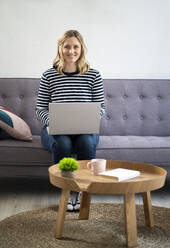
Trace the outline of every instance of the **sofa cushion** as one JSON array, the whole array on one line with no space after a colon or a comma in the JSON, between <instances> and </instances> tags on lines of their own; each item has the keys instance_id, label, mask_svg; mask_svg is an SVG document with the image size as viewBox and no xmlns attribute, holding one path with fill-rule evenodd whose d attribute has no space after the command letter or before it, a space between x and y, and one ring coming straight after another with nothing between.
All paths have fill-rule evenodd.
<instances>
[{"instance_id":1,"label":"sofa cushion","mask_svg":"<svg viewBox=\"0 0 170 248\"><path fill-rule=\"evenodd\" d=\"M31 131L29 127L25 121L15 114L13 113L9 110L2 107L0 107L0 130L1 128L0 137L1 139L6 138L7 138L7 134L12 137L16 139L22 140L26 140L30 141L32 140L32 136Z\"/></svg>"},{"instance_id":2,"label":"sofa cushion","mask_svg":"<svg viewBox=\"0 0 170 248\"><path fill-rule=\"evenodd\" d=\"M26 166L32 167L31 166L35 167L44 166L48 168L52 163L51 160L51 156L50 152L46 151L41 144L40 136L31 136L33 137L32 142L28 142L12 139L1 140L0 145L0 149L1 153L0 156L0 166L7 165L23 167Z\"/></svg>"},{"instance_id":3,"label":"sofa cushion","mask_svg":"<svg viewBox=\"0 0 170 248\"><path fill-rule=\"evenodd\" d=\"M163 167L168 165L169 164L170 166L170 136L164 136L160 137L152 136L100 136L99 143L97 149L96 156L99 158L103 158L117 160L137 161L142 162L149 163L162 166Z\"/></svg>"}]
</instances>

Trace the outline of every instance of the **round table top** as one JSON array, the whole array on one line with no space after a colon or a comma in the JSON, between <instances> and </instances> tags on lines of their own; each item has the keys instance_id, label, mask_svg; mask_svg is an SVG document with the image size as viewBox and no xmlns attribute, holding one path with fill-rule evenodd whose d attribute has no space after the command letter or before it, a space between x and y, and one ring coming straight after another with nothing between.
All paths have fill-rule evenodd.
<instances>
[{"instance_id":1,"label":"round table top","mask_svg":"<svg viewBox=\"0 0 170 248\"><path fill-rule=\"evenodd\" d=\"M107 160L106 165L106 170L114 169L119 168L127 169L136 170L140 171L140 176L135 178L119 182L118 182L112 178L107 178L100 175L94 176L88 168L87 170L87 164L90 160L85 160L81 161L78 161L79 165L79 169L76 171L76 175L74 179L61 176L60 172L58 168L58 164L49 167L49 171L50 181L54 186L64 189L68 189L72 191L78 191L76 192L84 191L92 193L103 194L124 194L145 192L155 190L160 188L164 185L167 173L166 170L154 165L137 162L121 161L111 160Z\"/></svg>"}]
</instances>

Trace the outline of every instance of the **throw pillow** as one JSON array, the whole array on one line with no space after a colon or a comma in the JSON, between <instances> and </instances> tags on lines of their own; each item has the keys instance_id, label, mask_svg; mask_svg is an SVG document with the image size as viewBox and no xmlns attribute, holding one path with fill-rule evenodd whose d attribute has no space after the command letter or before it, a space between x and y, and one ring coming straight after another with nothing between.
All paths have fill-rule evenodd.
<instances>
[{"instance_id":1,"label":"throw pillow","mask_svg":"<svg viewBox=\"0 0 170 248\"><path fill-rule=\"evenodd\" d=\"M1 129L7 133L7 134L16 139L22 140L26 140L30 141L32 140L32 136L30 128L25 121L15 114L13 113L9 110L2 107L0 107L0 129Z\"/></svg>"}]
</instances>

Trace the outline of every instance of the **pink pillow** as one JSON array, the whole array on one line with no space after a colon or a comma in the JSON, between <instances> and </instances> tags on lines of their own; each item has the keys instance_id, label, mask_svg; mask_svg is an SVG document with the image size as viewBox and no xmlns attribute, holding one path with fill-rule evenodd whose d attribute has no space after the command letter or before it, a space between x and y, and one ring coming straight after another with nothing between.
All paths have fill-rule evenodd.
<instances>
[{"instance_id":1,"label":"pink pillow","mask_svg":"<svg viewBox=\"0 0 170 248\"><path fill-rule=\"evenodd\" d=\"M32 136L30 128L25 121L15 114L13 113L9 110L2 107L0 107L0 129L2 129L12 137L16 139L22 140L26 140L30 141L32 140Z\"/></svg>"}]
</instances>

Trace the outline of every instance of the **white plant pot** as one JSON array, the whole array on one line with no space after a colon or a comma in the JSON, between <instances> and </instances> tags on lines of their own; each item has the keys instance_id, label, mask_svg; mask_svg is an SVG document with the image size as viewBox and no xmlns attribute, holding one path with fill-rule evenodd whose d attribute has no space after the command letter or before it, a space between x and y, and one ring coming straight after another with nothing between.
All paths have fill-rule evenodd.
<instances>
[{"instance_id":1,"label":"white plant pot","mask_svg":"<svg viewBox=\"0 0 170 248\"><path fill-rule=\"evenodd\" d=\"M63 171L65 170L61 171L61 176L65 177L74 178L75 176L75 171Z\"/></svg>"}]
</instances>

